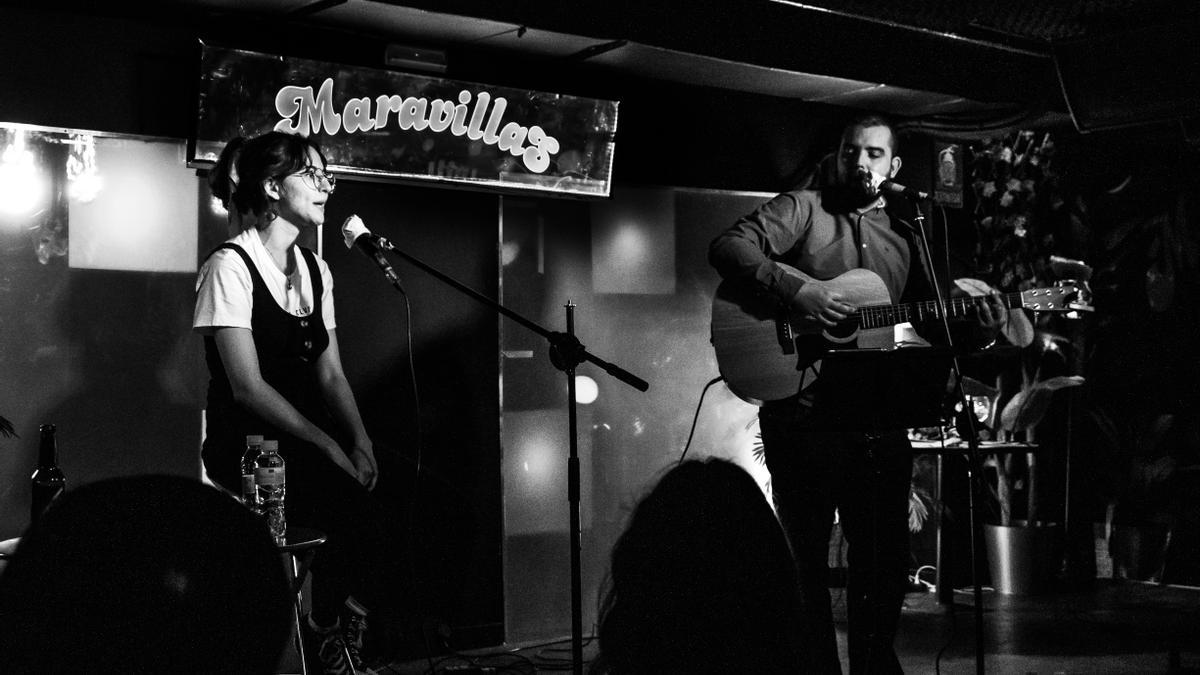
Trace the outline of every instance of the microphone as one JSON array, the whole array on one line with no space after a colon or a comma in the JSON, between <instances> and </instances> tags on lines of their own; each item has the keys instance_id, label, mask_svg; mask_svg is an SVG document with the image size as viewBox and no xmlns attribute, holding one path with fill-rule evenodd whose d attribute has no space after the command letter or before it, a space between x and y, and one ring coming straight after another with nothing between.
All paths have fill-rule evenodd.
<instances>
[{"instance_id":1,"label":"microphone","mask_svg":"<svg viewBox=\"0 0 1200 675\"><path fill-rule=\"evenodd\" d=\"M357 215L352 215L347 218L342 227L343 238L347 248L357 247L376 262L391 284L399 288L399 278L384 254L384 250L392 250L393 246L388 240L369 231Z\"/></svg>"},{"instance_id":2,"label":"microphone","mask_svg":"<svg viewBox=\"0 0 1200 675\"><path fill-rule=\"evenodd\" d=\"M879 185L879 190L883 192L889 192L895 194L901 194L919 200L925 200L929 198L929 193L905 186L888 179L884 179Z\"/></svg>"}]
</instances>

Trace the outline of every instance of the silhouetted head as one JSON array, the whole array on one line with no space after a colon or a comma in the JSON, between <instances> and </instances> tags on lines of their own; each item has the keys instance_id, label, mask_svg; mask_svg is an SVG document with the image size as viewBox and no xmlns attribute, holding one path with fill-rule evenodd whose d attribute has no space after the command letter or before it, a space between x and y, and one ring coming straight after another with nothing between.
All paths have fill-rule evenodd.
<instances>
[{"instance_id":1,"label":"silhouetted head","mask_svg":"<svg viewBox=\"0 0 1200 675\"><path fill-rule=\"evenodd\" d=\"M141 476L100 481L68 492L27 532L0 580L0 672L27 673L274 673L289 634L290 598L281 557L263 523L234 500L195 480L169 476Z\"/></svg>"},{"instance_id":2,"label":"silhouetted head","mask_svg":"<svg viewBox=\"0 0 1200 675\"><path fill-rule=\"evenodd\" d=\"M799 604L795 571L782 529L758 486L746 471L726 460L689 461L672 468L636 507L627 527L613 548L608 593L601 611L599 632L600 652L594 671L619 675L630 673L669 673L796 672L799 662Z\"/></svg>"}]
</instances>

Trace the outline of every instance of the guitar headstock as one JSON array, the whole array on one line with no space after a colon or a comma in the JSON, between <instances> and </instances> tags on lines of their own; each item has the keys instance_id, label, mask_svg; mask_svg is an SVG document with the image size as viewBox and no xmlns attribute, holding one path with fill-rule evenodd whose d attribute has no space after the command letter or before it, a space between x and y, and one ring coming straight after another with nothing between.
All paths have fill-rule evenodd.
<instances>
[{"instance_id":1,"label":"guitar headstock","mask_svg":"<svg viewBox=\"0 0 1200 675\"><path fill-rule=\"evenodd\" d=\"M1094 311L1091 299L1091 292L1086 281L1064 280L1055 283L1054 287L1031 289L1020 293L1022 307L1034 311L1066 312L1073 313Z\"/></svg>"}]
</instances>

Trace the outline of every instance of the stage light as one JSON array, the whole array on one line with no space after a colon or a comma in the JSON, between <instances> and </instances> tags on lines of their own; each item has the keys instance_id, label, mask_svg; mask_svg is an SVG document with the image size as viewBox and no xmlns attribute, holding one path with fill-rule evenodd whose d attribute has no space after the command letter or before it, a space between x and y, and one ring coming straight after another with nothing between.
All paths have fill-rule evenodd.
<instances>
[{"instance_id":1,"label":"stage light","mask_svg":"<svg viewBox=\"0 0 1200 675\"><path fill-rule=\"evenodd\" d=\"M598 385L593 379L585 375L577 375L575 378L575 397L577 403L586 405L594 402L598 396Z\"/></svg>"},{"instance_id":2,"label":"stage light","mask_svg":"<svg viewBox=\"0 0 1200 675\"><path fill-rule=\"evenodd\" d=\"M565 500L567 496L569 435L564 410L557 408L504 412L502 425L504 517L506 536L541 533L568 530L569 524ZM579 437L581 527L590 528L592 517L591 434L581 431ZM592 425L592 408L582 408L579 412L579 429L589 429Z\"/></svg>"},{"instance_id":3,"label":"stage light","mask_svg":"<svg viewBox=\"0 0 1200 675\"><path fill-rule=\"evenodd\" d=\"M674 294L676 289L675 254L675 195L669 191L646 189L622 189L615 199L591 204L592 264L593 290L598 293L646 294Z\"/></svg>"},{"instance_id":4,"label":"stage light","mask_svg":"<svg viewBox=\"0 0 1200 675\"><path fill-rule=\"evenodd\" d=\"M43 201L47 186L43 177L38 175L34 153L26 147L25 131L21 129L10 130L10 142L0 155L0 211L11 216L21 216L30 214Z\"/></svg>"},{"instance_id":5,"label":"stage light","mask_svg":"<svg viewBox=\"0 0 1200 675\"><path fill-rule=\"evenodd\" d=\"M512 263L517 257L522 249L518 242L510 241L508 242L504 242L501 247L501 265L505 267Z\"/></svg>"}]
</instances>

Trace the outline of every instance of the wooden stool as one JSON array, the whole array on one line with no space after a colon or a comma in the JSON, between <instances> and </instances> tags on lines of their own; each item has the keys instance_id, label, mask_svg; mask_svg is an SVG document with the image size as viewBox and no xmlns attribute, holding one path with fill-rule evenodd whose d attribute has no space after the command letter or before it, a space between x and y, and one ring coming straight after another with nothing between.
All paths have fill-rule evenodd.
<instances>
[{"instance_id":1,"label":"wooden stool","mask_svg":"<svg viewBox=\"0 0 1200 675\"><path fill-rule=\"evenodd\" d=\"M284 543L277 545L280 551L289 554L289 564L286 568L288 572L290 589L294 597L295 644L301 667L301 671L304 675L308 673L303 643L301 619L302 615L302 590L313 557L318 547L325 543L327 535L315 529L289 526L286 531Z\"/></svg>"}]
</instances>

